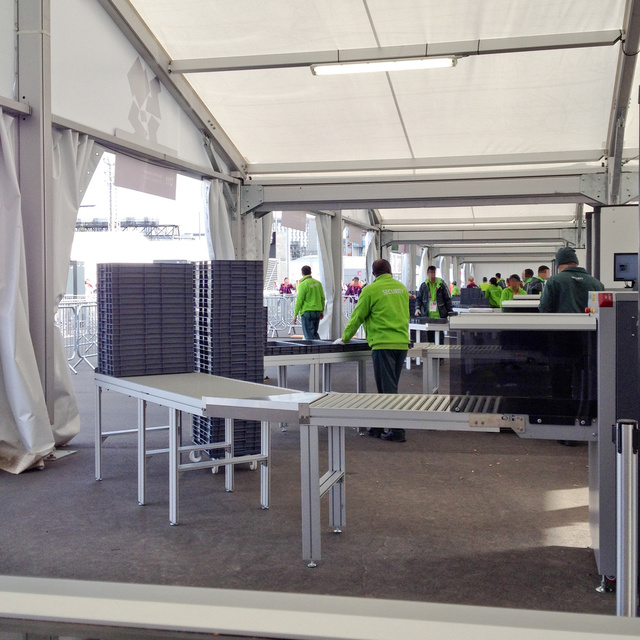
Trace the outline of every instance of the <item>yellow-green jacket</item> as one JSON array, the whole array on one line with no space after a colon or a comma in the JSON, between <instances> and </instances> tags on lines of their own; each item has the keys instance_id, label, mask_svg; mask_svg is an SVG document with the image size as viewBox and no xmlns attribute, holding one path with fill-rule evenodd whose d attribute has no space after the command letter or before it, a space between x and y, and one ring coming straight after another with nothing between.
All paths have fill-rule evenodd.
<instances>
[{"instance_id":1,"label":"yellow-green jacket","mask_svg":"<svg viewBox=\"0 0 640 640\"><path fill-rule=\"evenodd\" d=\"M325 297L322 285L320 282L314 279L310 275L304 277L300 282L297 289L297 294L294 312L294 317L301 315L308 311L318 311L323 312L325 305Z\"/></svg>"},{"instance_id":2,"label":"yellow-green jacket","mask_svg":"<svg viewBox=\"0 0 640 640\"><path fill-rule=\"evenodd\" d=\"M364 324L367 342L373 350L384 349L407 350L410 341L408 328L409 318L409 297L406 287L395 279L389 274L382 274L362 289L360 296L342 336L343 341L348 343L360 326Z\"/></svg>"}]
</instances>

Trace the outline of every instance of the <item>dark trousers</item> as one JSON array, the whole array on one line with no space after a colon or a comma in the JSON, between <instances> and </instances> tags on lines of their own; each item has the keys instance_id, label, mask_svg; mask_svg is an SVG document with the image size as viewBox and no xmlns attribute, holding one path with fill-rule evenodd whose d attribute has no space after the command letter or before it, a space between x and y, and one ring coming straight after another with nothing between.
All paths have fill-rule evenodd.
<instances>
[{"instance_id":1,"label":"dark trousers","mask_svg":"<svg viewBox=\"0 0 640 640\"><path fill-rule=\"evenodd\" d=\"M372 356L374 375L378 393L389 394L397 394L399 381L404 364L407 352L406 350L395 350L382 349L378 350L372 350ZM390 429L395 435L404 436L405 429Z\"/></svg>"},{"instance_id":2,"label":"dark trousers","mask_svg":"<svg viewBox=\"0 0 640 640\"><path fill-rule=\"evenodd\" d=\"M318 311L308 311L301 315L301 323L305 340L319 340L320 338L318 331L319 323L321 318L322 312Z\"/></svg>"}]
</instances>

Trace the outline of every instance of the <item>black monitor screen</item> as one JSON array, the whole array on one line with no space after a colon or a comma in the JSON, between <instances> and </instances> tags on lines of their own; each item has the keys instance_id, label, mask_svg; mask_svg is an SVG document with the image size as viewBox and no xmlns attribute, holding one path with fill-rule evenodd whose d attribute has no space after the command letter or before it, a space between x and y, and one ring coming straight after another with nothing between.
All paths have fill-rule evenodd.
<instances>
[{"instance_id":1,"label":"black monitor screen","mask_svg":"<svg viewBox=\"0 0 640 640\"><path fill-rule=\"evenodd\" d=\"M638 277L638 253L614 253L614 281L637 281Z\"/></svg>"}]
</instances>

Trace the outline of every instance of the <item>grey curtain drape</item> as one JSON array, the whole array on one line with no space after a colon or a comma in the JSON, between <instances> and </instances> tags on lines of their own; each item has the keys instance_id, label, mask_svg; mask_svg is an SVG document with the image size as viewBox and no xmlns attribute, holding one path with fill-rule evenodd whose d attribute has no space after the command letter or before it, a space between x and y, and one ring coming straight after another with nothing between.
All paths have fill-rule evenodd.
<instances>
[{"instance_id":1,"label":"grey curtain drape","mask_svg":"<svg viewBox=\"0 0 640 640\"><path fill-rule=\"evenodd\" d=\"M29 319L24 238L21 209L21 198L16 164L14 119L4 114L0 108L0 216L3 221L3 232L0 236L0 469L13 473L19 473L34 465L54 449L54 440L29 330Z\"/></svg>"},{"instance_id":2,"label":"grey curtain drape","mask_svg":"<svg viewBox=\"0 0 640 640\"><path fill-rule=\"evenodd\" d=\"M87 135L68 130L60 131L53 129L53 241L54 253L53 258L54 268L53 281L55 301L51 317L45 321L52 322L58 306L66 292L70 258L78 213L84 195L103 153L104 149L95 144ZM54 333L54 423L52 427L55 444L60 445L67 443L80 431L79 413L66 356L62 334L58 329Z\"/></svg>"},{"instance_id":3,"label":"grey curtain drape","mask_svg":"<svg viewBox=\"0 0 640 640\"><path fill-rule=\"evenodd\" d=\"M215 180L210 183L209 188L208 206L205 207L205 226L210 260L231 260L235 259L235 253L230 224L228 207L223 194L223 185L221 181Z\"/></svg>"},{"instance_id":4,"label":"grey curtain drape","mask_svg":"<svg viewBox=\"0 0 640 640\"><path fill-rule=\"evenodd\" d=\"M334 306L335 276L333 264L333 249L331 241L331 227L332 221L330 216L319 214L316 217L316 225L318 237L319 251L319 273L317 277L322 283L324 290L326 302L324 317L321 321L319 329L319 334L322 339L329 339L331 336L331 321L334 311ZM335 312L341 313L341 309L337 309Z\"/></svg>"}]
</instances>

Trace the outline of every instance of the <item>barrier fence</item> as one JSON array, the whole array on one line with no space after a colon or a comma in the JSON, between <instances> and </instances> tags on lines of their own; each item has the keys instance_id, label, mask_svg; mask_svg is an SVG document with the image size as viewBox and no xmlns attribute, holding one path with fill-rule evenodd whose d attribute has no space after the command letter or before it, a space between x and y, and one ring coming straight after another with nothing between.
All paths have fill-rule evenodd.
<instances>
[{"instance_id":1,"label":"barrier fence","mask_svg":"<svg viewBox=\"0 0 640 640\"><path fill-rule=\"evenodd\" d=\"M97 303L93 297L75 296L65 296L61 302L55 317L56 324L62 334L67 360L72 371L77 374L77 367L83 363L87 364L94 371L97 365L98 345L98 334Z\"/></svg>"}]
</instances>

